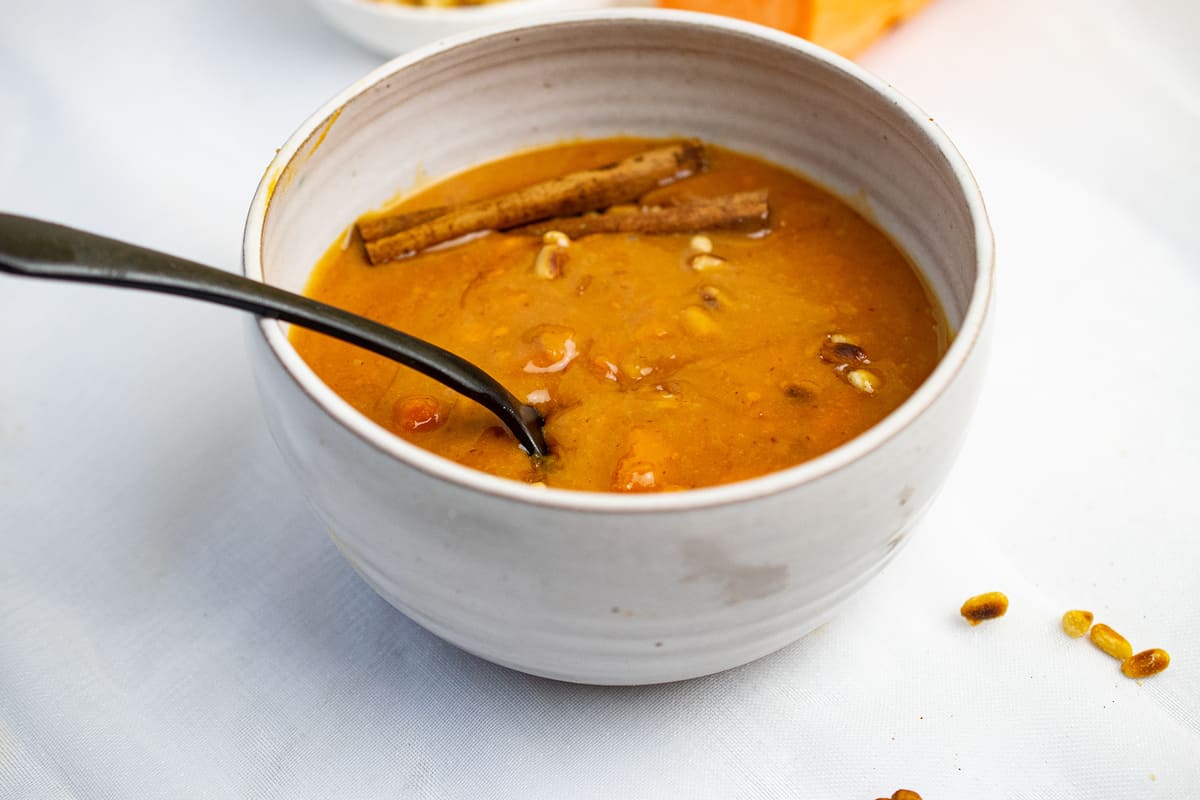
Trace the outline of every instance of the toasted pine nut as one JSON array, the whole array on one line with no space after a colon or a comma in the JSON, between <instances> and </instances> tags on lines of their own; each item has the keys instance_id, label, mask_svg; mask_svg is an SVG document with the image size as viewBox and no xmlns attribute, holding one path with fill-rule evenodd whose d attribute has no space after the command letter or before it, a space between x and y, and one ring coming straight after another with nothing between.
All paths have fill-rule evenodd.
<instances>
[{"instance_id":1,"label":"toasted pine nut","mask_svg":"<svg viewBox=\"0 0 1200 800\"><path fill-rule=\"evenodd\" d=\"M724 265L726 260L719 256L709 253L702 252L694 255L689 258L687 262L690 268L696 271L704 271L713 269Z\"/></svg>"},{"instance_id":2,"label":"toasted pine nut","mask_svg":"<svg viewBox=\"0 0 1200 800\"><path fill-rule=\"evenodd\" d=\"M568 254L567 249L571 243L569 238L563 233L559 231L547 231L542 237L543 245L536 258L534 268L535 273L538 277L548 280L560 277L568 260Z\"/></svg>"},{"instance_id":3,"label":"toasted pine nut","mask_svg":"<svg viewBox=\"0 0 1200 800\"><path fill-rule=\"evenodd\" d=\"M831 335L822 345L819 354L820 359L826 363L838 365L863 365L870 364L870 361L861 347L851 342L836 342Z\"/></svg>"},{"instance_id":4,"label":"toasted pine nut","mask_svg":"<svg viewBox=\"0 0 1200 800\"><path fill-rule=\"evenodd\" d=\"M1096 624L1091 628L1089 637L1094 645L1114 658L1123 661L1129 658L1133 653L1131 644L1122 636L1110 627L1104 624Z\"/></svg>"},{"instance_id":5,"label":"toasted pine nut","mask_svg":"<svg viewBox=\"0 0 1200 800\"><path fill-rule=\"evenodd\" d=\"M534 268L535 273L539 278L550 280L560 277L563 273L563 269L568 259L568 253L565 248L554 245L546 245L541 248L536 258Z\"/></svg>"},{"instance_id":6,"label":"toasted pine nut","mask_svg":"<svg viewBox=\"0 0 1200 800\"><path fill-rule=\"evenodd\" d=\"M713 247L713 243L709 237L702 234L697 234L692 237L690 241L690 247L694 252L707 254L712 253Z\"/></svg>"},{"instance_id":7,"label":"toasted pine nut","mask_svg":"<svg viewBox=\"0 0 1200 800\"><path fill-rule=\"evenodd\" d=\"M718 333L719 328L716 322L706 310L698 306L687 306L680 314L680 320L685 330L691 335L702 338L710 337Z\"/></svg>"},{"instance_id":8,"label":"toasted pine nut","mask_svg":"<svg viewBox=\"0 0 1200 800\"><path fill-rule=\"evenodd\" d=\"M1165 650L1154 648L1137 653L1124 659L1121 666L1122 672L1128 677L1137 679L1152 676L1166 669L1170 662L1170 656Z\"/></svg>"},{"instance_id":9,"label":"toasted pine nut","mask_svg":"<svg viewBox=\"0 0 1200 800\"><path fill-rule=\"evenodd\" d=\"M1091 626L1094 619L1093 613L1089 611L1079 610L1070 610L1065 612L1062 618L1062 628L1067 635L1073 638L1079 638L1087 634Z\"/></svg>"},{"instance_id":10,"label":"toasted pine nut","mask_svg":"<svg viewBox=\"0 0 1200 800\"><path fill-rule=\"evenodd\" d=\"M862 392L869 394L873 394L877 392L881 384L880 378L874 373L864 369L857 369L849 371L845 374L845 378L850 385Z\"/></svg>"},{"instance_id":11,"label":"toasted pine nut","mask_svg":"<svg viewBox=\"0 0 1200 800\"><path fill-rule=\"evenodd\" d=\"M1001 592L989 592L969 598L960 609L960 613L970 625L974 626L983 621L1005 616L1008 606L1008 597Z\"/></svg>"}]
</instances>

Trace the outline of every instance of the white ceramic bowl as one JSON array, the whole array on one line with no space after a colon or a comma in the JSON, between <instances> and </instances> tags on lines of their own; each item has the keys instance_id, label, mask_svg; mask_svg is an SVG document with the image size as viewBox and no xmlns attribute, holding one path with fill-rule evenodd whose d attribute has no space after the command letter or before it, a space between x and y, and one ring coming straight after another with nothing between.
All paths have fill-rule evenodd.
<instances>
[{"instance_id":1,"label":"white ceramic bowl","mask_svg":"<svg viewBox=\"0 0 1200 800\"><path fill-rule=\"evenodd\" d=\"M474 6L452 7L434 7L414 6L377 0L312 0L314 7L332 26L353 40L385 56L396 56L433 41L483 27L515 23L542 15L574 10L594 9L620 5L637 5L636 0L510 0Z\"/></svg>"},{"instance_id":2,"label":"white ceramic bowl","mask_svg":"<svg viewBox=\"0 0 1200 800\"><path fill-rule=\"evenodd\" d=\"M311 266L353 219L426 175L442 175L528 147L573 137L693 135L797 168L868 210L911 254L942 301L957 336L933 375L890 417L844 446L800 466L745 482L673 494L633 496L540 489L473 471L408 444L367 420L325 386L298 356L279 323L261 320L251 329L250 348L270 430L346 558L375 590L430 631L491 661L552 678L608 684L656 683L711 673L751 661L794 641L827 619L837 606L881 568L935 496L956 455L981 384L992 282L993 244L982 200L960 155L927 116L887 85L853 64L798 39L749 24L701 15L626 9L455 39L391 62L352 86L303 124L279 152L251 205L245 239L245 274L293 290L302 289Z\"/></svg>"}]
</instances>

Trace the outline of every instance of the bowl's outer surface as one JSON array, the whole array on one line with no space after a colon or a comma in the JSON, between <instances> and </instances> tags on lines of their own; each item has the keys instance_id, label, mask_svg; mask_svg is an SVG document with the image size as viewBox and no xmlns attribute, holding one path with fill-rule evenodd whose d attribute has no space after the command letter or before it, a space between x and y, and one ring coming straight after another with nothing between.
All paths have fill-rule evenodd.
<instances>
[{"instance_id":1,"label":"bowl's outer surface","mask_svg":"<svg viewBox=\"0 0 1200 800\"><path fill-rule=\"evenodd\" d=\"M573 138L621 134L697 136L796 168L859 203L909 251L937 293L959 335L932 377L887 420L836 451L794 468L740 484L666 495L630 496L539 490L460 467L404 442L364 419L320 382L291 348L277 322L258 322L248 338L270 430L346 557L379 593L429 630L484 658L528 672L565 680L612 684L663 682L720 671L772 652L824 622L839 603L882 567L937 492L960 446L982 380L991 300L992 239L978 190L954 148L919 110L860 69L797 39L740 23L678 12L606 12L459 40L395 61L358 83L311 119L285 146L260 187L247 222L246 273L297 291L324 250L357 215L430 176L441 176L522 148Z\"/></svg>"}]
</instances>

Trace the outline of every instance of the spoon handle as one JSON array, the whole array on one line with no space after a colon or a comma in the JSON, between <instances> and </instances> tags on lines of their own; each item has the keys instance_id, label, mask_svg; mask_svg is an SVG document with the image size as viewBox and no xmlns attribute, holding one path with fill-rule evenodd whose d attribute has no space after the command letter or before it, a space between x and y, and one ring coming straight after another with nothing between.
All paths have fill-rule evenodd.
<instances>
[{"instance_id":1,"label":"spoon handle","mask_svg":"<svg viewBox=\"0 0 1200 800\"><path fill-rule=\"evenodd\" d=\"M362 317L294 293L164 253L41 220L0 213L0 272L36 277L111 285L183 296L241 309L265 317L278 319L323 333L382 355L425 374L489 409L510 429L526 452L536 456L548 455L537 410L516 400L510 392L475 365L433 344Z\"/></svg>"}]
</instances>

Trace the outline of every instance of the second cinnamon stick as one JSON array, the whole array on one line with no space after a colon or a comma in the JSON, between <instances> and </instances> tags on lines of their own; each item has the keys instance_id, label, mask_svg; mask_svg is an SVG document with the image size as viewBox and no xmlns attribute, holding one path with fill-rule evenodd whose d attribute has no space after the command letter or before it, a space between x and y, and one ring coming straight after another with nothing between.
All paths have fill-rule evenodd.
<instances>
[{"instance_id":1,"label":"second cinnamon stick","mask_svg":"<svg viewBox=\"0 0 1200 800\"><path fill-rule=\"evenodd\" d=\"M647 207L625 212L611 211L607 213L553 219L519 228L509 232L532 235L541 235L550 231L560 231L572 240L593 234L610 233L666 234L694 232L728 227L753 219L765 220L769 212L766 189L707 198L696 198L680 204Z\"/></svg>"}]
</instances>

